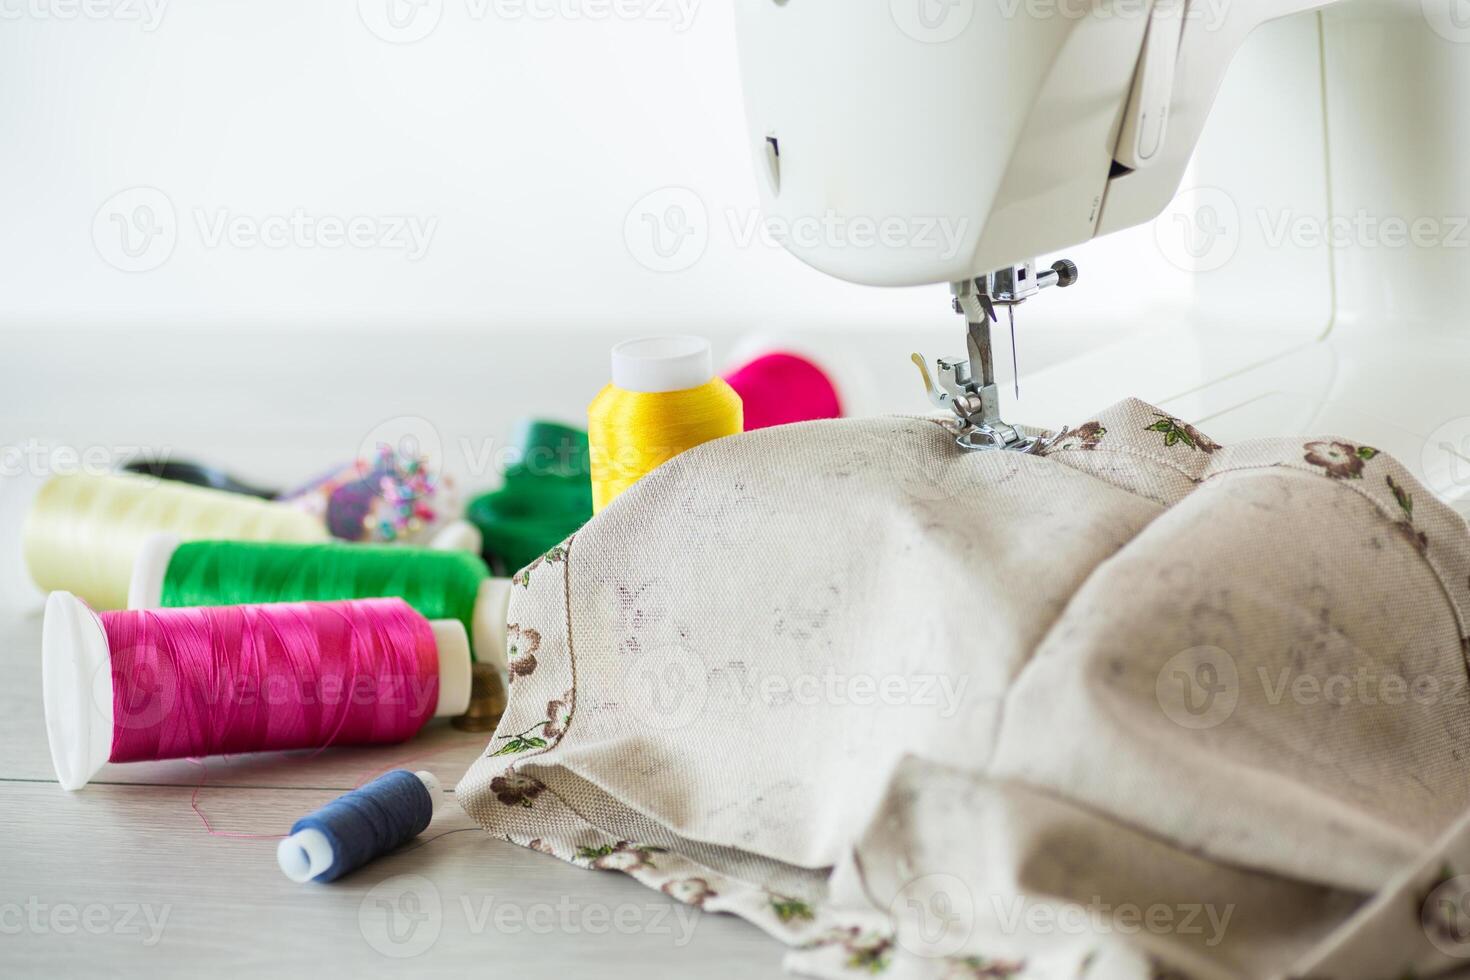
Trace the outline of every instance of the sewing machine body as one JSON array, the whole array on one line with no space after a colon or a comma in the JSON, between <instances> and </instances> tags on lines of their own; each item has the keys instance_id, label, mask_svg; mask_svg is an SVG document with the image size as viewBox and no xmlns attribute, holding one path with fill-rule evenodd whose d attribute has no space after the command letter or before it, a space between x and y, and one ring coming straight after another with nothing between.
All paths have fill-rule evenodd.
<instances>
[{"instance_id":1,"label":"sewing machine body","mask_svg":"<svg viewBox=\"0 0 1470 980\"><path fill-rule=\"evenodd\" d=\"M1470 209L1470 117L1459 104L1470 89L1470 24L1420 0L1283 0L1210 4L1207 0L1073 3L957 3L944 9L970 12L966 24L904 19L922 0L867 4L741 0L737 4L749 127L764 208L790 225L812 215L906 221L942 218L964 229L961 247L944 252L900 233L858 249L846 240L789 242L791 253L820 271L869 286L961 283L1063 250L1082 267L1082 288L1026 306L1027 324L1127 320L1142 326L1132 337L1026 378L1025 422L1055 426L1127 395L1143 397L1230 439L1302 433L1342 434L1392 453L1417 470L1433 490L1470 516L1470 338L1460 325L1470 304ZM1139 104L1160 102L1148 85L1169 91L1163 134L1140 122ZM1156 51L1161 12L1178 25L1177 51ZM1173 57L1173 78L1158 82L1160 61Z\"/></svg>"}]
</instances>

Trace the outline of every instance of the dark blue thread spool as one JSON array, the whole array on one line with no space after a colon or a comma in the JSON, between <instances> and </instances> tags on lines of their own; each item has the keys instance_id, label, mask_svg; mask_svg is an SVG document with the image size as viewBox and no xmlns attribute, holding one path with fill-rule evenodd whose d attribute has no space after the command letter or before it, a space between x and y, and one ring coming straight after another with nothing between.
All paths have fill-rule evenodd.
<instances>
[{"instance_id":1,"label":"dark blue thread spool","mask_svg":"<svg viewBox=\"0 0 1470 980\"><path fill-rule=\"evenodd\" d=\"M428 827L442 792L438 779L428 772L413 773L396 769L342 796L313 813L296 821L287 837L278 845L277 858L282 871L295 882L331 882L410 841Z\"/></svg>"}]
</instances>

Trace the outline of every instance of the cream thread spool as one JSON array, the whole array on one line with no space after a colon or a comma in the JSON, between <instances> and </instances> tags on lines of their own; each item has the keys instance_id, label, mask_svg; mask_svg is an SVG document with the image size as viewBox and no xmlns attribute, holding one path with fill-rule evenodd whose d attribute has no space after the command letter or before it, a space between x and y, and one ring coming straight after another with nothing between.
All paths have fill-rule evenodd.
<instances>
[{"instance_id":1,"label":"cream thread spool","mask_svg":"<svg viewBox=\"0 0 1470 980\"><path fill-rule=\"evenodd\" d=\"M314 517L283 504L130 474L54 476L41 487L30 507L23 532L23 554L32 580L44 591L71 591L99 610L125 608L135 559L148 534L168 531L187 541L207 538L296 542L328 541L326 527Z\"/></svg>"}]
</instances>

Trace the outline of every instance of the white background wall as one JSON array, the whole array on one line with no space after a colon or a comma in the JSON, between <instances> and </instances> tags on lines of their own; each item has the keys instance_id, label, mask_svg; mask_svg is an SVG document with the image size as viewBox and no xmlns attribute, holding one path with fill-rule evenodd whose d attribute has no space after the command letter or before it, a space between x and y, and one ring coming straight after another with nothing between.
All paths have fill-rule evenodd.
<instances>
[{"instance_id":1,"label":"white background wall","mask_svg":"<svg viewBox=\"0 0 1470 980\"><path fill-rule=\"evenodd\" d=\"M844 284L811 271L762 238L743 245L757 197L744 135L731 6L720 0L618 0L642 15L628 20L557 0L84 0L0 0L0 221L0 447L29 440L78 448L148 446L226 464L248 476L290 482L352 452L384 419L429 418L471 488L495 479L452 449L505 438L517 417L536 413L577 421L606 374L606 346L620 336L670 330L709 334L725 358L753 333L782 338L819 353L837 368L858 411L925 411L908 351L953 355L964 341L943 287L883 291ZM1207 311L1224 323L1227 350L1246 332L1318 333L1330 314L1325 251L1264 247L1251 207L1323 209L1322 113L1315 19L1299 18L1261 33L1222 92L1191 184L1223 188L1240 207L1227 234L1228 262L1183 253L1177 216L1068 251L1082 265L1083 283L1021 310L1023 378L1143 328L1168 328ZM1071 379L1026 385L1016 419L1055 425L1130 394L1162 397L1216 360L1159 344ZM644 210L657 222L672 199L708 217L708 239L668 272L653 271ZM401 218L432 230L420 255L402 247L325 247L319 235L363 218L370 236L393 233ZM284 221L287 238L273 247L247 237Z\"/></svg>"},{"instance_id":2,"label":"white background wall","mask_svg":"<svg viewBox=\"0 0 1470 980\"><path fill-rule=\"evenodd\" d=\"M81 0L3 0L0 4L0 125L10 149L0 161L0 324L290 325L296 327L465 325L499 331L542 325L595 324L615 333L648 329L738 330L831 327L846 331L948 321L942 290L881 291L848 286L808 271L767 241L741 244L756 218L754 184L743 132L731 5L723 0L619 0L641 16L626 18L571 0L95 0L97 16L77 12ZM648 194L686 187L708 217L708 247L686 270L660 274L640 264L650 230L628 215ZM319 237L293 235L276 247L217 231L238 220L248 232L295 214L321 231L361 217L370 236L393 232L393 221L408 218L430 234L415 247L325 247ZM1161 261L1146 233L1139 238L1145 265L1093 262L1090 304L1102 304L1123 270L1158 294ZM140 256L122 252L124 225ZM1124 281L1114 295L1138 294Z\"/></svg>"}]
</instances>

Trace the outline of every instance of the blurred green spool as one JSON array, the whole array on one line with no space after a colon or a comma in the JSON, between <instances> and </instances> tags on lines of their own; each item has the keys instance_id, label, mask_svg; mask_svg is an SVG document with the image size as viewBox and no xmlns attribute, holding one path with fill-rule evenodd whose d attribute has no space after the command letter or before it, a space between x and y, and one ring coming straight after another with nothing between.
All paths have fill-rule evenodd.
<instances>
[{"instance_id":1,"label":"blurred green spool","mask_svg":"<svg viewBox=\"0 0 1470 980\"><path fill-rule=\"evenodd\" d=\"M513 574L581 528L593 515L588 440L586 431L548 421L532 420L523 423L517 435L517 462L505 469L503 488L477 497L469 503L466 515L483 535L483 557L492 570L501 576Z\"/></svg>"}]
</instances>

